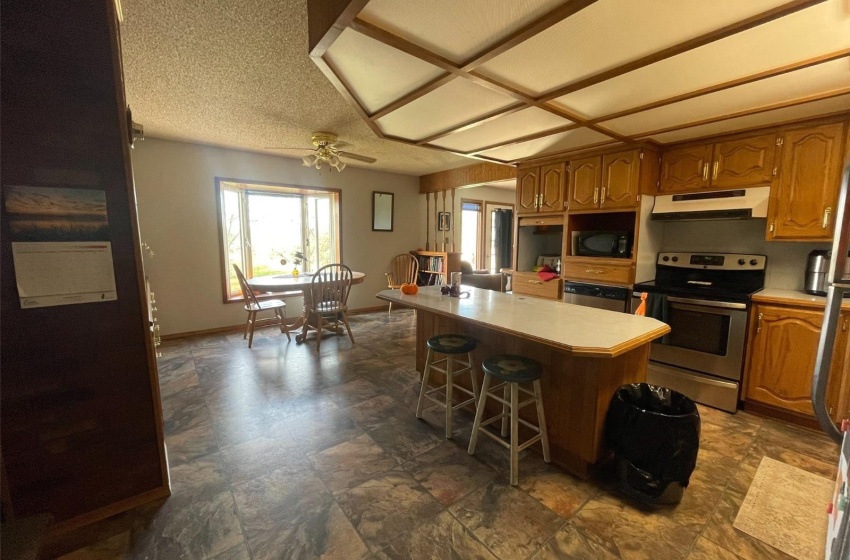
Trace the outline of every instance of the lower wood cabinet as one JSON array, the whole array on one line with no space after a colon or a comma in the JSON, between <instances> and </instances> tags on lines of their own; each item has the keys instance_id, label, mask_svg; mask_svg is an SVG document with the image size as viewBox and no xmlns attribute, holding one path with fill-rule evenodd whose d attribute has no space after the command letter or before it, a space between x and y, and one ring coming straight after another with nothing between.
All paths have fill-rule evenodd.
<instances>
[{"instance_id":1,"label":"lower wood cabinet","mask_svg":"<svg viewBox=\"0 0 850 560\"><path fill-rule=\"evenodd\" d=\"M767 405L813 417L811 385L817 349L824 313L818 310L774 305L754 304L751 311L746 370L744 380L744 400ZM850 418L850 379L847 360L850 312L843 312L833 354L833 365L827 390L827 406L833 419Z\"/></svg>"}]
</instances>

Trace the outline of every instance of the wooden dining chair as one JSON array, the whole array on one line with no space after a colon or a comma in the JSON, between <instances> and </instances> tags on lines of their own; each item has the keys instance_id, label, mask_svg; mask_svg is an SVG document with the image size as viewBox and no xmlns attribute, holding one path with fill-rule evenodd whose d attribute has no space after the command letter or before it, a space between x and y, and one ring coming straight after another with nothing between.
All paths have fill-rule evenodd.
<instances>
[{"instance_id":1,"label":"wooden dining chair","mask_svg":"<svg viewBox=\"0 0 850 560\"><path fill-rule=\"evenodd\" d=\"M419 266L418 259L410 253L406 253L395 256L390 264L391 272L385 273L389 289L400 289L401 285L405 283L416 283L418 278ZM392 307L392 302L389 302L389 313L391 313Z\"/></svg>"},{"instance_id":2,"label":"wooden dining chair","mask_svg":"<svg viewBox=\"0 0 850 560\"><path fill-rule=\"evenodd\" d=\"M353 277L352 271L348 266L341 264L330 264L322 267L314 274L310 288L311 297L310 308L310 313L315 320L315 328L317 332L317 349L319 351L326 320L329 327L332 321L339 335L339 323L340 319L344 324L352 343L355 343L347 317L347 301Z\"/></svg>"},{"instance_id":3,"label":"wooden dining chair","mask_svg":"<svg viewBox=\"0 0 850 560\"><path fill-rule=\"evenodd\" d=\"M255 325L257 321L257 313L268 310L273 311L279 323L281 332L286 334L288 340L292 340L287 326L285 309L287 304L283 301L278 299L274 299L259 301L246 279L244 275L237 265L233 264L243 295L245 304L244 307L248 314L248 318L243 335L243 339L248 338L250 349L252 346Z\"/></svg>"}]
</instances>

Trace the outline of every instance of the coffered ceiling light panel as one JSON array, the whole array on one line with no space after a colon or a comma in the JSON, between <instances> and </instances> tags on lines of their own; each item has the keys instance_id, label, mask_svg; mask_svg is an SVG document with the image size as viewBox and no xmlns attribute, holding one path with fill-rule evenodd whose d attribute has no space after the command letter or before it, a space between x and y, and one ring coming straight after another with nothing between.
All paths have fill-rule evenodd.
<instances>
[{"instance_id":1,"label":"coffered ceiling light panel","mask_svg":"<svg viewBox=\"0 0 850 560\"><path fill-rule=\"evenodd\" d=\"M850 88L850 59L840 59L834 61L699 97L605 122L605 126L618 133L629 136L711 118L738 113L744 111L811 97L816 95Z\"/></svg>"},{"instance_id":2,"label":"coffered ceiling light panel","mask_svg":"<svg viewBox=\"0 0 850 560\"><path fill-rule=\"evenodd\" d=\"M662 144L668 144L715 135L745 130L770 125L777 123L816 117L850 110L850 94L840 96L816 101L775 110L758 113L664 133L652 135L649 138Z\"/></svg>"},{"instance_id":3,"label":"coffered ceiling light panel","mask_svg":"<svg viewBox=\"0 0 850 560\"><path fill-rule=\"evenodd\" d=\"M510 162L544 155L550 153L565 151L591 145L606 143L616 143L610 137L586 128L580 128L537 139L486 151L480 154L505 162Z\"/></svg>"},{"instance_id":4,"label":"coffered ceiling light panel","mask_svg":"<svg viewBox=\"0 0 850 560\"><path fill-rule=\"evenodd\" d=\"M473 83L465 79L456 79L443 86L388 114L377 121L383 132L388 135L414 140L420 139L499 109L503 108L515 103L513 99Z\"/></svg>"},{"instance_id":5,"label":"coffered ceiling light panel","mask_svg":"<svg viewBox=\"0 0 850 560\"><path fill-rule=\"evenodd\" d=\"M346 29L325 53L325 57L344 81L349 85L369 113L373 112L442 74L440 69L398 50L385 45L350 29Z\"/></svg>"},{"instance_id":6,"label":"coffered ceiling light panel","mask_svg":"<svg viewBox=\"0 0 850 560\"><path fill-rule=\"evenodd\" d=\"M718 84L809 60L816 57L850 48L850 4L839 0L831 0L723 39L555 99L554 104L574 111L588 118L595 118L687 93ZM777 40L777 38L799 38L796 40Z\"/></svg>"},{"instance_id":7,"label":"coffered ceiling light panel","mask_svg":"<svg viewBox=\"0 0 850 560\"><path fill-rule=\"evenodd\" d=\"M467 152L487 146L556 128L573 124L573 122L538 108L532 107L513 113L498 118L460 132L432 141L432 144L458 151Z\"/></svg>"},{"instance_id":8,"label":"coffered ceiling light panel","mask_svg":"<svg viewBox=\"0 0 850 560\"><path fill-rule=\"evenodd\" d=\"M357 16L361 19L408 40L459 64L468 60L525 25L541 17L559 5L563 4L563 0L390 0L371 0Z\"/></svg>"},{"instance_id":9,"label":"coffered ceiling light panel","mask_svg":"<svg viewBox=\"0 0 850 560\"><path fill-rule=\"evenodd\" d=\"M788 0L716 0L708 2L704 0L641 0L600 0L567 19L511 49L481 66L476 71L524 90L535 95L540 95L564 85L635 60L786 3Z\"/></svg>"}]
</instances>

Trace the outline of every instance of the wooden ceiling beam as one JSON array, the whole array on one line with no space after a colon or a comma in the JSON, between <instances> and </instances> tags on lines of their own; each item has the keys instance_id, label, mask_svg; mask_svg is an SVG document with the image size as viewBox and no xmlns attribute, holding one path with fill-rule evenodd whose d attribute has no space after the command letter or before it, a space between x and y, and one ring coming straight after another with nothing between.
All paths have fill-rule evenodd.
<instances>
[{"instance_id":1,"label":"wooden ceiling beam","mask_svg":"<svg viewBox=\"0 0 850 560\"><path fill-rule=\"evenodd\" d=\"M308 52L313 57L321 57L362 9L366 6L369 0L308 0L307 4L308 18Z\"/></svg>"},{"instance_id":2,"label":"wooden ceiling beam","mask_svg":"<svg viewBox=\"0 0 850 560\"><path fill-rule=\"evenodd\" d=\"M571 124L526 135L521 137L515 138L505 142L499 142L478 148L468 152L464 152L464 155L473 155L493 149L510 146L537 139L557 134L582 127L582 125L575 123Z\"/></svg>"},{"instance_id":3,"label":"wooden ceiling beam","mask_svg":"<svg viewBox=\"0 0 850 560\"><path fill-rule=\"evenodd\" d=\"M470 71L553 26L568 18L596 2L598 0L573 0L556 8L534 21L519 29L473 57L459 67L463 71Z\"/></svg>"},{"instance_id":4,"label":"wooden ceiling beam","mask_svg":"<svg viewBox=\"0 0 850 560\"><path fill-rule=\"evenodd\" d=\"M528 107L525 103L519 102L504 108L495 110L490 113L471 119L460 124L420 139L416 143L421 145L430 143L434 140L473 128L477 126L496 119L519 111Z\"/></svg>"},{"instance_id":5,"label":"wooden ceiling beam","mask_svg":"<svg viewBox=\"0 0 850 560\"><path fill-rule=\"evenodd\" d=\"M850 94L850 87L823 93L816 94L793 100L776 103L715 117L708 118L690 122L685 124L662 128L633 135L636 138L645 138L651 136L685 129L746 116L800 105L840 96Z\"/></svg>"},{"instance_id":6,"label":"wooden ceiling beam","mask_svg":"<svg viewBox=\"0 0 850 560\"><path fill-rule=\"evenodd\" d=\"M383 138L384 136L379 126L369 116L354 91L332 64L332 63L322 56L311 56L312 60L334 86L337 90L348 102L365 122L376 136Z\"/></svg>"},{"instance_id":7,"label":"wooden ceiling beam","mask_svg":"<svg viewBox=\"0 0 850 560\"><path fill-rule=\"evenodd\" d=\"M578 80L572 83L557 88L537 98L541 101L548 101L591 86L652 64L756 27L821 3L827 0L793 0L787 3L756 15L712 31L616 67Z\"/></svg>"},{"instance_id":8,"label":"wooden ceiling beam","mask_svg":"<svg viewBox=\"0 0 850 560\"><path fill-rule=\"evenodd\" d=\"M456 75L447 73L442 75L415 89L407 94L376 111L369 116L370 120L376 121L385 116L437 89L458 77Z\"/></svg>"},{"instance_id":9,"label":"wooden ceiling beam","mask_svg":"<svg viewBox=\"0 0 850 560\"><path fill-rule=\"evenodd\" d=\"M491 163L481 163L477 164L420 176L420 194L445 191L499 181L514 179L518 176L516 167Z\"/></svg>"},{"instance_id":10,"label":"wooden ceiling beam","mask_svg":"<svg viewBox=\"0 0 850 560\"><path fill-rule=\"evenodd\" d=\"M850 56L850 47L827 54L785 65L725 82L664 99L636 107L590 119L589 122L596 123L607 121L638 113L717 92L781 75L836 60Z\"/></svg>"}]
</instances>

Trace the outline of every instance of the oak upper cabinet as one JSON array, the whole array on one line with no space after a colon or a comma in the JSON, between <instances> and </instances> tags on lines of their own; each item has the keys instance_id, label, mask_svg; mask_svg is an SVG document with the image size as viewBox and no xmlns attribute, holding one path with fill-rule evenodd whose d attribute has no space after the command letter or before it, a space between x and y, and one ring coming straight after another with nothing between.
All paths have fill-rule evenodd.
<instances>
[{"instance_id":1,"label":"oak upper cabinet","mask_svg":"<svg viewBox=\"0 0 850 560\"><path fill-rule=\"evenodd\" d=\"M755 304L752 309L748 357L745 378L745 400L760 403L810 416L814 415L811 399L811 385L823 316L823 312L817 310L761 304ZM845 354L847 349L849 313L845 312L842 316L833 356L834 360L827 393L827 405L834 418L838 416L842 405L841 388L846 382Z\"/></svg>"},{"instance_id":2,"label":"oak upper cabinet","mask_svg":"<svg viewBox=\"0 0 850 560\"><path fill-rule=\"evenodd\" d=\"M711 172L711 187L720 189L769 184L773 180L774 164L774 158L777 143L775 134L769 134L760 136L722 142L715 144L713 150L713 160Z\"/></svg>"},{"instance_id":3,"label":"oak upper cabinet","mask_svg":"<svg viewBox=\"0 0 850 560\"><path fill-rule=\"evenodd\" d=\"M669 150L663 153L658 190L659 194L665 194L703 189L709 187L709 168L712 155L712 144L707 144Z\"/></svg>"},{"instance_id":4,"label":"oak upper cabinet","mask_svg":"<svg viewBox=\"0 0 850 560\"><path fill-rule=\"evenodd\" d=\"M540 176L539 178L540 167L519 169L517 180L517 214L537 212L538 193Z\"/></svg>"},{"instance_id":5,"label":"oak upper cabinet","mask_svg":"<svg viewBox=\"0 0 850 560\"><path fill-rule=\"evenodd\" d=\"M598 208L600 182L601 178L601 156L575 160L570 163L571 168L569 194L570 198L569 205L569 211L592 209Z\"/></svg>"},{"instance_id":6,"label":"oak upper cabinet","mask_svg":"<svg viewBox=\"0 0 850 560\"><path fill-rule=\"evenodd\" d=\"M559 163L540 167L540 180L538 209L542 212L564 212L566 205L566 182L567 167L565 163Z\"/></svg>"},{"instance_id":7,"label":"oak upper cabinet","mask_svg":"<svg viewBox=\"0 0 850 560\"><path fill-rule=\"evenodd\" d=\"M517 214L532 214L540 212L564 212L566 204L566 179L567 167L565 163L560 163L518 170L517 189Z\"/></svg>"},{"instance_id":8,"label":"oak upper cabinet","mask_svg":"<svg viewBox=\"0 0 850 560\"><path fill-rule=\"evenodd\" d=\"M844 122L787 131L781 136L780 157L778 176L772 187L768 221L767 240L831 240L833 232L834 217L838 196L844 141L845 127Z\"/></svg>"},{"instance_id":9,"label":"oak upper cabinet","mask_svg":"<svg viewBox=\"0 0 850 560\"><path fill-rule=\"evenodd\" d=\"M640 173L641 153L638 149L629 151L607 154L602 157L602 173L600 195L600 208L613 209L632 209L636 207L640 190Z\"/></svg>"}]
</instances>

